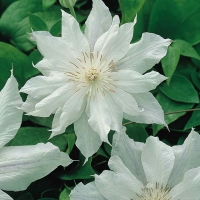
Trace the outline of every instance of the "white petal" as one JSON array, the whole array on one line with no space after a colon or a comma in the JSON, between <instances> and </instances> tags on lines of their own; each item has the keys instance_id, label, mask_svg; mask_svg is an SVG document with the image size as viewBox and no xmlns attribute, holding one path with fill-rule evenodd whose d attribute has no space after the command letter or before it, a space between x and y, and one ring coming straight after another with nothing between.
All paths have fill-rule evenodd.
<instances>
[{"instance_id":1,"label":"white petal","mask_svg":"<svg viewBox=\"0 0 200 200\"><path fill-rule=\"evenodd\" d=\"M40 101L35 105L35 110L32 112L27 114L41 117L48 117L59 107L63 107L64 105L71 96L75 93L76 89L76 85L72 82L68 82L68 83L59 88L46 97Z\"/></svg>"},{"instance_id":2,"label":"white petal","mask_svg":"<svg viewBox=\"0 0 200 200\"><path fill-rule=\"evenodd\" d=\"M195 168L200 166L200 161L199 157L200 153L200 137L198 133L193 130L192 130L188 137L186 139L183 145L173 147L173 151L175 156L175 163L172 172L170 176L169 183L170 186L173 186L179 183L184 175L185 172L192 168Z\"/></svg>"},{"instance_id":3,"label":"white petal","mask_svg":"<svg viewBox=\"0 0 200 200\"><path fill-rule=\"evenodd\" d=\"M24 102L23 103L21 107L19 108L22 110L27 113L32 112L35 110L35 106L38 102L42 100L43 97L35 98L34 98L29 95L28 94L26 101Z\"/></svg>"},{"instance_id":4,"label":"white petal","mask_svg":"<svg viewBox=\"0 0 200 200\"><path fill-rule=\"evenodd\" d=\"M147 179L148 182L155 185L156 183L163 184L164 188L167 184L168 180L173 167L175 159L172 148L168 146L159 140L158 138L150 136L147 140L142 153L141 160L142 158L142 163Z\"/></svg>"},{"instance_id":5,"label":"white petal","mask_svg":"<svg viewBox=\"0 0 200 200\"><path fill-rule=\"evenodd\" d=\"M136 71L140 73L144 73L145 72L151 68L156 64L165 56L167 52L167 47L173 42L169 39L164 39L160 36L152 33L143 33L141 40L139 42L130 45L130 48L126 56L117 63L116 64L118 68L123 69L130 69Z\"/></svg>"},{"instance_id":6,"label":"white petal","mask_svg":"<svg viewBox=\"0 0 200 200\"><path fill-rule=\"evenodd\" d=\"M76 145L84 156L86 157L86 162L88 159L88 158L98 151L99 147L101 146L102 142L100 139L100 136L89 126L88 122L88 118L85 112L84 111L82 115L74 124L74 128L76 136L77 136Z\"/></svg>"},{"instance_id":7,"label":"white petal","mask_svg":"<svg viewBox=\"0 0 200 200\"><path fill-rule=\"evenodd\" d=\"M83 52L90 53L90 48L88 43L83 33L81 32L79 24L73 16L63 11L62 12L62 38L66 43L70 49L76 57L80 58L83 56L82 53Z\"/></svg>"},{"instance_id":8,"label":"white petal","mask_svg":"<svg viewBox=\"0 0 200 200\"><path fill-rule=\"evenodd\" d=\"M178 200L176 199L185 200L199 200L200 196L200 167L194 169L192 169L186 172L184 176L183 181L181 182L170 191L169 196L172 197L170 200Z\"/></svg>"},{"instance_id":9,"label":"white petal","mask_svg":"<svg viewBox=\"0 0 200 200\"><path fill-rule=\"evenodd\" d=\"M81 183L80 183L74 188L70 194L70 199L73 200L106 200L99 192L96 187L94 183L95 182L91 182L89 183L85 185L84 185Z\"/></svg>"},{"instance_id":10,"label":"white petal","mask_svg":"<svg viewBox=\"0 0 200 200\"><path fill-rule=\"evenodd\" d=\"M162 81L166 80L166 77L154 71L147 73L143 75L135 71L129 70L119 70L119 71L115 73L111 73L114 78L120 80L115 83L116 86L125 91L131 93L142 93L147 92L156 88Z\"/></svg>"},{"instance_id":11,"label":"white petal","mask_svg":"<svg viewBox=\"0 0 200 200\"><path fill-rule=\"evenodd\" d=\"M111 93L113 99L123 111L123 112L128 114L131 115L135 115L141 112L140 108L139 108L137 103L135 99L128 93L120 89L116 88L115 87L115 92Z\"/></svg>"},{"instance_id":12,"label":"white petal","mask_svg":"<svg viewBox=\"0 0 200 200\"><path fill-rule=\"evenodd\" d=\"M63 60L51 60L44 58L42 60L35 65L33 66L36 68L44 75L46 76L50 76L51 74L56 75L57 73L57 78L65 78L66 80L68 79L66 73L70 71L73 72L77 69L72 63L77 64L78 60L73 58L70 59L70 63L67 59Z\"/></svg>"},{"instance_id":13,"label":"white petal","mask_svg":"<svg viewBox=\"0 0 200 200\"><path fill-rule=\"evenodd\" d=\"M57 147L50 143L45 144L39 143L40 144L29 146L22 146L4 147L0 149L0 188L4 190L16 191L25 190L30 184L32 182L45 176L51 172L60 165L64 166L68 166L72 161L66 153L61 152Z\"/></svg>"},{"instance_id":14,"label":"white petal","mask_svg":"<svg viewBox=\"0 0 200 200\"><path fill-rule=\"evenodd\" d=\"M114 172L113 171L109 171L105 170L100 176L95 175L95 182L96 186L101 194L107 199L112 200L122 200L120 199L127 200L134 199L138 197L137 194L141 196L143 185L143 184L134 177L131 173L128 168L126 168L118 156L113 156L109 161L109 165Z\"/></svg>"},{"instance_id":15,"label":"white petal","mask_svg":"<svg viewBox=\"0 0 200 200\"><path fill-rule=\"evenodd\" d=\"M62 86L67 81L67 77L66 79L63 77L56 77L58 78L53 77L37 76L28 80L25 85L21 88L20 92L22 92L30 95L33 97L37 97L35 98L42 96L48 95L54 91L58 88Z\"/></svg>"},{"instance_id":16,"label":"white petal","mask_svg":"<svg viewBox=\"0 0 200 200\"><path fill-rule=\"evenodd\" d=\"M106 7L102 0L93 0L93 7L88 18L85 23L86 25L85 31L85 35L90 45L91 51L93 51L94 46L97 40L101 35L107 31L111 25L112 21L112 17L107 6Z\"/></svg>"},{"instance_id":17,"label":"white petal","mask_svg":"<svg viewBox=\"0 0 200 200\"><path fill-rule=\"evenodd\" d=\"M56 37L52 36L49 32L41 31L37 31L31 33L33 39L36 41L38 49L40 52L44 57L45 58L51 60L55 60L70 61L73 57L73 55L71 51L68 46L61 37Z\"/></svg>"},{"instance_id":18,"label":"white petal","mask_svg":"<svg viewBox=\"0 0 200 200\"><path fill-rule=\"evenodd\" d=\"M164 120L164 113L160 105L156 99L151 93L147 92L147 93L136 94L132 94L132 95L138 104L138 106L144 110L143 112L139 112L136 116L132 116L129 114L124 114L124 118L129 119L127 120L133 121L139 123L143 123L150 124L154 123L159 124L163 124L166 126L167 126Z\"/></svg>"},{"instance_id":19,"label":"white petal","mask_svg":"<svg viewBox=\"0 0 200 200\"><path fill-rule=\"evenodd\" d=\"M4 146L7 143L15 136L17 132L20 127L22 120L22 116L23 112L19 109L15 107L21 107L22 102L18 89L18 84L11 71L11 76L7 81L3 89L1 90L0 95L0 147Z\"/></svg>"},{"instance_id":20,"label":"white petal","mask_svg":"<svg viewBox=\"0 0 200 200\"><path fill-rule=\"evenodd\" d=\"M111 129L117 131L117 132L121 132L123 115L123 111L122 110L120 106L119 108L119 106L114 100L116 99L113 99L111 93L107 92L105 92L105 99L107 103L109 108L109 112L111 120Z\"/></svg>"},{"instance_id":21,"label":"white petal","mask_svg":"<svg viewBox=\"0 0 200 200\"><path fill-rule=\"evenodd\" d=\"M3 200L13 200L13 198L12 198L7 194L1 190L0 191L0 199Z\"/></svg>"},{"instance_id":22,"label":"white petal","mask_svg":"<svg viewBox=\"0 0 200 200\"><path fill-rule=\"evenodd\" d=\"M144 184L146 184L147 183L146 178L146 176L144 172L141 160L141 154L143 149L144 143L135 142L126 135L125 130L126 130L124 126L123 129L124 130L120 133L115 133L113 137L113 147L111 153L112 157L114 155L120 156L119 157L127 168L129 169L134 176Z\"/></svg>"},{"instance_id":23,"label":"white petal","mask_svg":"<svg viewBox=\"0 0 200 200\"><path fill-rule=\"evenodd\" d=\"M69 125L73 123L80 118L85 108L86 103L86 99L84 97L87 91L87 88L83 88L78 91L76 91L72 97L66 102L62 110L62 113L58 112L57 115L58 117L60 114L59 125L52 130L51 138L64 132L65 132L65 130ZM54 121L54 125L59 123L55 123Z\"/></svg>"},{"instance_id":24,"label":"white petal","mask_svg":"<svg viewBox=\"0 0 200 200\"><path fill-rule=\"evenodd\" d=\"M95 98L91 98L90 102L89 103L89 111L87 111L87 115L89 116L89 120L88 121L92 129L100 135L101 140L108 143L108 139L107 136L110 130L111 126L111 120L109 112L109 108L104 96L99 92L97 92Z\"/></svg>"}]
</instances>

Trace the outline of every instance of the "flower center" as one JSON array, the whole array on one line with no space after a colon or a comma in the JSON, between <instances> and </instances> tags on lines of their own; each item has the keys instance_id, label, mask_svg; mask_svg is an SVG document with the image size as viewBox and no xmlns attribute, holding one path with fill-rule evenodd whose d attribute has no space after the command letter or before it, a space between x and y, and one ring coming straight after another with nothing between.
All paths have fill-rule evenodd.
<instances>
[{"instance_id":1,"label":"flower center","mask_svg":"<svg viewBox=\"0 0 200 200\"><path fill-rule=\"evenodd\" d=\"M150 187L146 186L146 187L142 189L142 194L140 195L137 194L137 196L140 198L136 200L169 200L172 198L168 196L168 195L170 191L172 189L166 186L164 188L163 185L158 183L157 182L154 188Z\"/></svg>"},{"instance_id":2,"label":"flower center","mask_svg":"<svg viewBox=\"0 0 200 200\"><path fill-rule=\"evenodd\" d=\"M90 70L85 73L85 76L88 81L95 81L97 78L98 80L99 74L97 71L98 70L92 67Z\"/></svg>"}]
</instances>

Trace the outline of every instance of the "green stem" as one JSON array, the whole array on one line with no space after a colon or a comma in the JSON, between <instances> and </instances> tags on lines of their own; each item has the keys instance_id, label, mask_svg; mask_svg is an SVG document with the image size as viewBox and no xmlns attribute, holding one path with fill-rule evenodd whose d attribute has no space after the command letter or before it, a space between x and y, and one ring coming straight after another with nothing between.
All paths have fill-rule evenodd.
<instances>
[{"instance_id":1,"label":"green stem","mask_svg":"<svg viewBox=\"0 0 200 200\"><path fill-rule=\"evenodd\" d=\"M163 114L167 115L179 113L183 112L187 112L200 111L200 108L194 108L196 109L182 110L176 111L165 113ZM121 125L125 126L133 123L135 122L128 122Z\"/></svg>"},{"instance_id":2,"label":"green stem","mask_svg":"<svg viewBox=\"0 0 200 200\"><path fill-rule=\"evenodd\" d=\"M75 7L70 6L69 9L72 16L76 19L76 14L74 8Z\"/></svg>"}]
</instances>

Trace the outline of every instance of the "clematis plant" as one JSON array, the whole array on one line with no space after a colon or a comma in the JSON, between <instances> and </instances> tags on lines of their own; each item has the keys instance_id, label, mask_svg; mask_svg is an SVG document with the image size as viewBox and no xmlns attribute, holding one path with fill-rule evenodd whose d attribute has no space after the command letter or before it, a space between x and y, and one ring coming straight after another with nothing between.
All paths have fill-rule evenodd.
<instances>
[{"instance_id":1,"label":"clematis plant","mask_svg":"<svg viewBox=\"0 0 200 200\"><path fill-rule=\"evenodd\" d=\"M32 32L31 36L44 58L34 66L41 71L42 75L30 79L20 91L29 95L21 108L29 115L43 117L48 117L55 113L52 125L52 137L63 133L70 124L74 123L74 127L77 138L76 144L84 156L88 158L97 151L103 141L108 143L108 134L111 129L121 133L121 126L123 117L129 120L139 123L152 123L165 124L163 110L155 98L149 91L156 88L156 86L167 78L157 72L153 71L146 73L145 72L150 69L166 55L167 49L171 42L171 39L164 39L158 35L150 33L144 33L140 41L134 44L130 44L133 34L133 28L136 22L128 23L119 26L120 21L118 16L111 17L109 10L101 0L93 0L93 8L86 22L86 26L84 34L81 31L78 23L74 17L69 14L62 11L62 37L54 37L48 32L42 31Z\"/></svg>"},{"instance_id":2,"label":"clematis plant","mask_svg":"<svg viewBox=\"0 0 200 200\"><path fill-rule=\"evenodd\" d=\"M17 132L20 127L22 120L22 116L23 112L19 109L17 107L21 106L22 102L21 98L19 94L17 82L12 73L11 76L8 80L6 84L0 93L0 200L9 200L13 199L1 190L13 191L17 191L24 190L30 185L30 183L47 175L48 174L60 165L65 166L69 165L72 162L68 155L60 151L57 147L50 143L45 144L41 143L36 145L24 146L3 146L7 143L15 136Z\"/></svg>"},{"instance_id":3,"label":"clematis plant","mask_svg":"<svg viewBox=\"0 0 200 200\"><path fill-rule=\"evenodd\" d=\"M155 137L149 137L145 144L131 140L126 134L116 134L114 137L112 155L109 161L109 166L112 171L108 170L99 175L95 175L95 181L85 185L81 183L78 184L71 193L70 198L72 200L142 200L199 200L200 194L200 158L199 160L200 152L200 136L196 131L192 130L183 145L171 147L165 144Z\"/></svg>"}]
</instances>

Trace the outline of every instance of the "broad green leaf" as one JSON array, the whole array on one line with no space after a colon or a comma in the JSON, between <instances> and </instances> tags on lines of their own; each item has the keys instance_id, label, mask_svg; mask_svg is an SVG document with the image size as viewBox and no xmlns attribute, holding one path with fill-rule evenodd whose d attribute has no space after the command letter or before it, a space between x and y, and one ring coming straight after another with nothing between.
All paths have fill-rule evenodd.
<instances>
[{"instance_id":1,"label":"broad green leaf","mask_svg":"<svg viewBox=\"0 0 200 200\"><path fill-rule=\"evenodd\" d=\"M29 20L30 26L33 30L34 31L48 31L48 28L45 22L38 16L34 14L29 13L31 14L27 15L29 16Z\"/></svg>"},{"instance_id":2,"label":"broad green leaf","mask_svg":"<svg viewBox=\"0 0 200 200\"><path fill-rule=\"evenodd\" d=\"M190 109L192 108L194 104L188 103L180 103L172 100L160 92L156 97L162 108L167 115L165 115L165 121L168 125L169 124L173 122L182 116L186 114L186 112L183 112L171 114L167 114L167 113ZM161 130L164 126L164 125L153 124L152 126L153 128L153 135L156 135L160 129Z\"/></svg>"},{"instance_id":3,"label":"broad green leaf","mask_svg":"<svg viewBox=\"0 0 200 200\"><path fill-rule=\"evenodd\" d=\"M44 9L46 9L52 6L56 1L57 0L42 0L42 5Z\"/></svg>"},{"instance_id":4,"label":"broad green leaf","mask_svg":"<svg viewBox=\"0 0 200 200\"><path fill-rule=\"evenodd\" d=\"M61 36L61 20L60 20L56 22L52 27L50 31L50 33L54 36Z\"/></svg>"},{"instance_id":5,"label":"broad green leaf","mask_svg":"<svg viewBox=\"0 0 200 200\"><path fill-rule=\"evenodd\" d=\"M31 32L30 26L29 23L28 13L32 13L41 11L42 9L42 1L40 0L31 0L33 1L27 0L22 0L15 2L8 7L8 8L3 14L0 21L0 29L1 33L10 39L12 43L13 44L18 48L24 51L28 51L32 49L35 45L31 42L30 42L28 38L27 33Z\"/></svg>"},{"instance_id":6,"label":"broad green leaf","mask_svg":"<svg viewBox=\"0 0 200 200\"><path fill-rule=\"evenodd\" d=\"M18 198L15 200L34 200L31 194L32 193L26 193L22 195Z\"/></svg>"},{"instance_id":7,"label":"broad green leaf","mask_svg":"<svg viewBox=\"0 0 200 200\"><path fill-rule=\"evenodd\" d=\"M60 152L57 147L50 143L45 144L41 143L36 145L16 146L2 147L0 150L0 158L1 156L0 168L1 172L0 177L0 186L3 190L18 191L25 190L30 184L30 183L35 181L44 177L54 170L60 165L64 167L68 166L72 161L66 153ZM15 169L17 165L17 170Z\"/></svg>"},{"instance_id":8,"label":"broad green leaf","mask_svg":"<svg viewBox=\"0 0 200 200\"><path fill-rule=\"evenodd\" d=\"M135 17L138 12L142 7L145 1L146 0L119 0L120 7L122 12L122 23L133 22Z\"/></svg>"},{"instance_id":9,"label":"broad green leaf","mask_svg":"<svg viewBox=\"0 0 200 200\"><path fill-rule=\"evenodd\" d=\"M190 118L184 128L184 130L187 130L200 125L200 110L198 111L193 111L191 118ZM200 109L200 105L199 105L196 107L194 108Z\"/></svg>"},{"instance_id":10,"label":"broad green leaf","mask_svg":"<svg viewBox=\"0 0 200 200\"><path fill-rule=\"evenodd\" d=\"M197 91L195 89L191 83L188 79L181 75L177 75L175 74L171 80L170 85L168 85L165 83L158 88L165 94L165 95L171 99L179 102L190 103L199 103L199 99Z\"/></svg>"},{"instance_id":11,"label":"broad green leaf","mask_svg":"<svg viewBox=\"0 0 200 200\"><path fill-rule=\"evenodd\" d=\"M149 22L150 17L152 8L156 1L157 0L146 0L143 5L142 7L137 14L137 22L135 26L134 27L133 41L135 41L135 42L139 40L144 32L148 32L148 28Z\"/></svg>"},{"instance_id":12,"label":"broad green leaf","mask_svg":"<svg viewBox=\"0 0 200 200\"><path fill-rule=\"evenodd\" d=\"M76 167L74 167L72 171L68 172L70 171L68 171L59 172L55 175L62 180L66 180L83 179L91 179L94 174L94 172L91 166L92 158L89 158L87 162L83 165L83 163L81 160L79 163ZM84 160L86 159L84 158L83 158Z\"/></svg>"},{"instance_id":13,"label":"broad green leaf","mask_svg":"<svg viewBox=\"0 0 200 200\"><path fill-rule=\"evenodd\" d=\"M126 129L126 133L130 138L134 139L134 141L142 142L145 143L148 136L149 136L144 127L142 124L132 123L133 124L126 125L127 131Z\"/></svg>"},{"instance_id":14,"label":"broad green leaf","mask_svg":"<svg viewBox=\"0 0 200 200\"><path fill-rule=\"evenodd\" d=\"M47 10L41 12L33 13L42 19L46 24L48 28L48 30L50 30L54 24L60 20L61 18L61 7L59 6L53 6Z\"/></svg>"},{"instance_id":15,"label":"broad green leaf","mask_svg":"<svg viewBox=\"0 0 200 200\"><path fill-rule=\"evenodd\" d=\"M180 56L180 51L177 47L173 47L169 46L168 49L166 56L161 60L162 66L165 76L167 76L168 77L167 82L168 86L174 73L178 64Z\"/></svg>"},{"instance_id":16,"label":"broad green leaf","mask_svg":"<svg viewBox=\"0 0 200 200\"><path fill-rule=\"evenodd\" d=\"M8 146L19 146L30 145L34 145L38 143L45 143L47 142L49 137L50 137L51 132L46 129L47 128L35 127L24 127L20 128L14 139L10 141L7 145Z\"/></svg>"},{"instance_id":17,"label":"broad green leaf","mask_svg":"<svg viewBox=\"0 0 200 200\"><path fill-rule=\"evenodd\" d=\"M195 70L194 69L191 73L191 77L192 81L196 87L200 90L200 81L199 72L198 72Z\"/></svg>"},{"instance_id":18,"label":"broad green leaf","mask_svg":"<svg viewBox=\"0 0 200 200\"><path fill-rule=\"evenodd\" d=\"M62 135L58 135L50 139L49 142L50 142L56 146L61 150L59 151L66 151L67 147L68 141L64 134L60 134Z\"/></svg>"},{"instance_id":19,"label":"broad green leaf","mask_svg":"<svg viewBox=\"0 0 200 200\"><path fill-rule=\"evenodd\" d=\"M69 195L71 191L67 188L65 188L61 193L59 197L59 200L70 200L70 199Z\"/></svg>"},{"instance_id":20,"label":"broad green leaf","mask_svg":"<svg viewBox=\"0 0 200 200\"><path fill-rule=\"evenodd\" d=\"M25 81L23 75L22 77L23 71L23 67L25 67L27 56L16 48L9 44L2 42L0 42L0 64L1 62L0 69L1 73L0 74L0 88L1 90L3 86L7 80L10 76L10 71L13 67L13 73L15 77L16 77L18 81L20 86L22 86L23 85Z\"/></svg>"},{"instance_id":21,"label":"broad green leaf","mask_svg":"<svg viewBox=\"0 0 200 200\"><path fill-rule=\"evenodd\" d=\"M196 67L197 66L200 70L200 60L198 59L192 58L192 61ZM199 56L200 54L200 43L196 44L198 45L193 46L196 51L198 54Z\"/></svg>"},{"instance_id":22,"label":"broad green leaf","mask_svg":"<svg viewBox=\"0 0 200 200\"><path fill-rule=\"evenodd\" d=\"M53 115L49 116L51 117L41 118L43 117L37 117L31 116L30 115L29 120L35 123L46 127L51 128L52 125Z\"/></svg>"},{"instance_id":23,"label":"broad green leaf","mask_svg":"<svg viewBox=\"0 0 200 200\"><path fill-rule=\"evenodd\" d=\"M194 48L187 42L183 40L175 40L174 42L173 40L172 46L178 48L180 50L180 54L184 56L193 58L200 59L200 57Z\"/></svg>"},{"instance_id":24,"label":"broad green leaf","mask_svg":"<svg viewBox=\"0 0 200 200\"><path fill-rule=\"evenodd\" d=\"M75 144L76 137L74 133L70 133L72 134L65 134L65 136L67 140L67 147L68 145L66 153L69 154L70 154Z\"/></svg>"},{"instance_id":25,"label":"broad green leaf","mask_svg":"<svg viewBox=\"0 0 200 200\"><path fill-rule=\"evenodd\" d=\"M149 32L153 32L158 34L165 38L176 39L181 39L186 41L193 45L198 43L199 41L200 43L200 25L197 21L200 17L200 1L194 0L157 0L152 10L149 26Z\"/></svg>"},{"instance_id":26,"label":"broad green leaf","mask_svg":"<svg viewBox=\"0 0 200 200\"><path fill-rule=\"evenodd\" d=\"M39 74L40 73L38 69L36 69L33 65L37 64L40 60L42 60L43 57L38 50L36 50L32 52L28 57L26 61L26 66L24 68L24 76L27 80L28 79L34 76Z\"/></svg>"}]
</instances>

